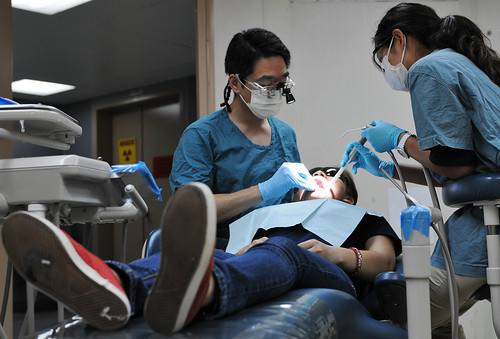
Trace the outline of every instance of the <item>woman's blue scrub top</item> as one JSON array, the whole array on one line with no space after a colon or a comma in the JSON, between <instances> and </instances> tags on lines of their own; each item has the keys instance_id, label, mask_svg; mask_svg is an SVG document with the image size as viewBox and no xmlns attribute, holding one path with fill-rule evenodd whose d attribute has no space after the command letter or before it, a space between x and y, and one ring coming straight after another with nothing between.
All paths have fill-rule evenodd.
<instances>
[{"instance_id":1,"label":"woman's blue scrub top","mask_svg":"<svg viewBox=\"0 0 500 339\"><path fill-rule=\"evenodd\" d=\"M190 182L202 182L209 186L214 194L223 193L230 193L251 187L270 178L284 162L300 162L300 158L295 133L290 126L275 118L269 118L272 134L271 144L267 146L257 145L251 142L229 118L226 109L221 109L202 118L188 126L182 135L174 155L172 171L169 179L173 193L179 187ZM229 239L229 223L256 208L293 201L293 189L286 196L261 203L249 209L225 222L218 225L218 238Z\"/></svg>"},{"instance_id":2,"label":"woman's blue scrub top","mask_svg":"<svg viewBox=\"0 0 500 339\"><path fill-rule=\"evenodd\" d=\"M414 121L420 149L426 150L438 145L459 149L474 151L477 158L476 173L500 172L500 88L468 58L450 49L444 49L435 51L419 60L409 69L408 78ZM482 211L474 207L465 207L455 212L448 220L445 225L454 267L457 274L472 276L484 276L487 264L486 241L486 228L483 221ZM439 241L432 256L432 265L444 269L444 261ZM442 184L448 179L443 176L432 172L434 178Z\"/></svg>"}]
</instances>

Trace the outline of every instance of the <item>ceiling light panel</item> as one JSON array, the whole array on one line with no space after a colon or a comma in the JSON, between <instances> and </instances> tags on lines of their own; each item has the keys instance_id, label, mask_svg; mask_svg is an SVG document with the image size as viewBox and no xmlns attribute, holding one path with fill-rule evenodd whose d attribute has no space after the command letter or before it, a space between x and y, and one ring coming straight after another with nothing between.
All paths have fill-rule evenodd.
<instances>
[{"instance_id":1,"label":"ceiling light panel","mask_svg":"<svg viewBox=\"0 0 500 339\"><path fill-rule=\"evenodd\" d=\"M92 0L12 0L11 3L13 8L16 8L48 15L52 15L80 5L87 2Z\"/></svg>"},{"instance_id":2,"label":"ceiling light panel","mask_svg":"<svg viewBox=\"0 0 500 339\"><path fill-rule=\"evenodd\" d=\"M12 82L12 92L19 93L34 95L43 96L47 96L63 92L74 89L75 86L64 84L48 82L28 79L23 79L16 81Z\"/></svg>"}]
</instances>

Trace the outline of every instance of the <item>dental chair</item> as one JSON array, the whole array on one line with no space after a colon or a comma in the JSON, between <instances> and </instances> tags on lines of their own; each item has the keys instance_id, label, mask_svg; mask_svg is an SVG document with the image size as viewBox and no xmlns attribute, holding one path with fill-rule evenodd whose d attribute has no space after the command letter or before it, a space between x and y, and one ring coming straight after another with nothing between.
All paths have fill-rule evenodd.
<instances>
[{"instance_id":1,"label":"dental chair","mask_svg":"<svg viewBox=\"0 0 500 339\"><path fill-rule=\"evenodd\" d=\"M421 260L429 257L430 250L429 235L430 226L442 222L439 206L435 201L435 207L422 207L405 192L405 198L413 204L401 213L401 222L404 259L395 272L382 273L375 279L375 287L381 302L382 309L395 324L408 328L408 332L390 323L375 320L365 308L355 299L339 291L324 289L304 289L292 291L272 301L252 307L217 321L195 322L180 332L169 337L176 338L198 337L230 338L244 336L313 338L403 338L418 339L431 337L429 292L430 260ZM500 207L500 173L474 175L451 183L443 187L442 194L444 203L449 206L458 207L469 204L483 207L485 224L488 228L487 242L489 266L487 270L487 285L480 288L471 298L491 300L493 321L496 334L500 338L500 238L499 234L500 224L498 207ZM57 328L57 335L63 337L83 337L93 335L94 331L80 319L68 322ZM130 337L152 335L142 318L137 317L122 331L107 333L107 337L119 337L126 335ZM159 250L158 229L148 237L143 253L147 256ZM458 320L456 305L451 305L455 328ZM450 299L456 298L455 292L451 287ZM429 187L434 191L433 200L436 200L434 187ZM454 268L448 267L452 274Z\"/></svg>"},{"instance_id":2,"label":"dental chair","mask_svg":"<svg viewBox=\"0 0 500 339\"><path fill-rule=\"evenodd\" d=\"M372 338L376 339L407 338L407 332L399 327L390 323L376 320L358 300L344 292L330 289L309 288L293 290L273 300L247 308L220 320L200 321L195 321L180 332L167 336L156 335L147 325L143 317L134 317L124 329L113 332L99 332L87 325L85 321L78 317L74 317L56 327L38 334L38 338L83 338L95 336L99 333L107 338L140 338L152 336L156 338L186 338L197 337L222 339L255 337L262 338ZM160 229L154 229L148 237L143 248L143 256L148 256L160 251Z\"/></svg>"},{"instance_id":3,"label":"dental chair","mask_svg":"<svg viewBox=\"0 0 500 339\"><path fill-rule=\"evenodd\" d=\"M136 174L128 168L113 168L106 162L74 155L33 157L10 159L0 159L0 223L11 213L21 209L51 220L55 225L92 224L123 222L132 221L140 218L146 214L148 209L143 197L150 197L160 193L155 183L152 187L149 173L139 166ZM12 123L12 128L0 128L0 138L27 143L59 150L67 150L83 132L76 120L54 107L42 105L20 105L1 98L0 103L0 121ZM36 293L31 284L27 284L27 312L21 335L34 333L34 304ZM10 290L10 265L4 291ZM64 311L60 304L58 317L62 322ZM8 293L4 293L3 311ZM5 337L5 333L0 333L0 337ZM148 181L143 186L142 181Z\"/></svg>"},{"instance_id":4,"label":"dental chair","mask_svg":"<svg viewBox=\"0 0 500 339\"><path fill-rule=\"evenodd\" d=\"M72 155L0 160L0 221L14 211L26 210L51 220L57 225L61 224L122 222L141 218L148 210L142 198L151 192L137 189L136 181L115 172L106 162ZM220 320L195 322L170 338L199 337L228 338L253 336L264 337L329 338L407 338L407 332L396 325L375 319L359 301L344 292L328 289L301 289L292 291L271 301L251 307ZM39 105L9 105L0 106L0 121L12 121L14 126L12 130L0 128L0 138L24 142L66 151L83 132L74 119L54 107ZM135 317L123 330L112 332L99 332L87 325L85 321L77 316L64 320L59 312L59 325L35 335L41 338L59 337L76 338L103 336L110 338L159 336L149 329L142 317ZM34 336L34 308L33 291L28 291L27 335ZM145 247L145 255L149 255L160 247L155 234L150 236ZM386 286L380 289L392 295L391 288Z\"/></svg>"}]
</instances>

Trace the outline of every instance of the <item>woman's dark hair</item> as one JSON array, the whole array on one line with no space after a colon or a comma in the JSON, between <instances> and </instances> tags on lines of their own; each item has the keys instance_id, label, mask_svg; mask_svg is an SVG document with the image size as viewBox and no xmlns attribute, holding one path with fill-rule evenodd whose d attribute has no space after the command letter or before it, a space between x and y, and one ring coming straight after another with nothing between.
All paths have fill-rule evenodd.
<instances>
[{"instance_id":1,"label":"woman's dark hair","mask_svg":"<svg viewBox=\"0 0 500 339\"><path fill-rule=\"evenodd\" d=\"M437 49L450 48L467 57L479 68L496 84L500 87L500 59L497 53L484 42L489 41L477 25L467 18L459 15L450 15L444 18L440 18L433 9L425 5L414 3L400 3L389 10L380 22L373 40L375 46L389 44L393 29L399 28L406 35L413 36L424 48L432 50Z\"/></svg>"},{"instance_id":2,"label":"woman's dark hair","mask_svg":"<svg viewBox=\"0 0 500 339\"><path fill-rule=\"evenodd\" d=\"M340 176L339 179L343 181L346 187L346 195L353 198L353 204L356 205L358 198L358 194L357 189L352 176L349 172L344 171ZM309 170L311 175L318 171L322 171L328 176L334 176L341 168L333 166L329 166L327 167L316 167Z\"/></svg>"},{"instance_id":3,"label":"woman's dark hair","mask_svg":"<svg viewBox=\"0 0 500 339\"><path fill-rule=\"evenodd\" d=\"M225 74L238 74L241 80L245 79L249 74L253 73L256 62L261 58L265 58L279 56L283 58L287 68L289 68L291 56L288 49L279 38L278 36L271 32L262 28L252 28L235 34L229 44L225 58ZM224 89L224 101L220 107L226 106L227 110L230 112L229 100L231 89L228 83Z\"/></svg>"}]
</instances>

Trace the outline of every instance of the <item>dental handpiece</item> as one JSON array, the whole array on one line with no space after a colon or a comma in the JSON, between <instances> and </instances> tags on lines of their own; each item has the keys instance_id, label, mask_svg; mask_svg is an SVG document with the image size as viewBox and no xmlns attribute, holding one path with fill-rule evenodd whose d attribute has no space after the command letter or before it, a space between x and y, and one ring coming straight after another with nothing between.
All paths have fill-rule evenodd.
<instances>
[{"instance_id":1,"label":"dental handpiece","mask_svg":"<svg viewBox=\"0 0 500 339\"><path fill-rule=\"evenodd\" d=\"M330 186L332 186L340 177L345 170L346 166L353 161L355 157L356 157L358 152L356 148L354 146L350 151L349 155L348 160L344 166L342 166L333 178L331 182L330 181ZM366 138L362 137L358 142L362 145L364 145L367 140Z\"/></svg>"}]
</instances>

